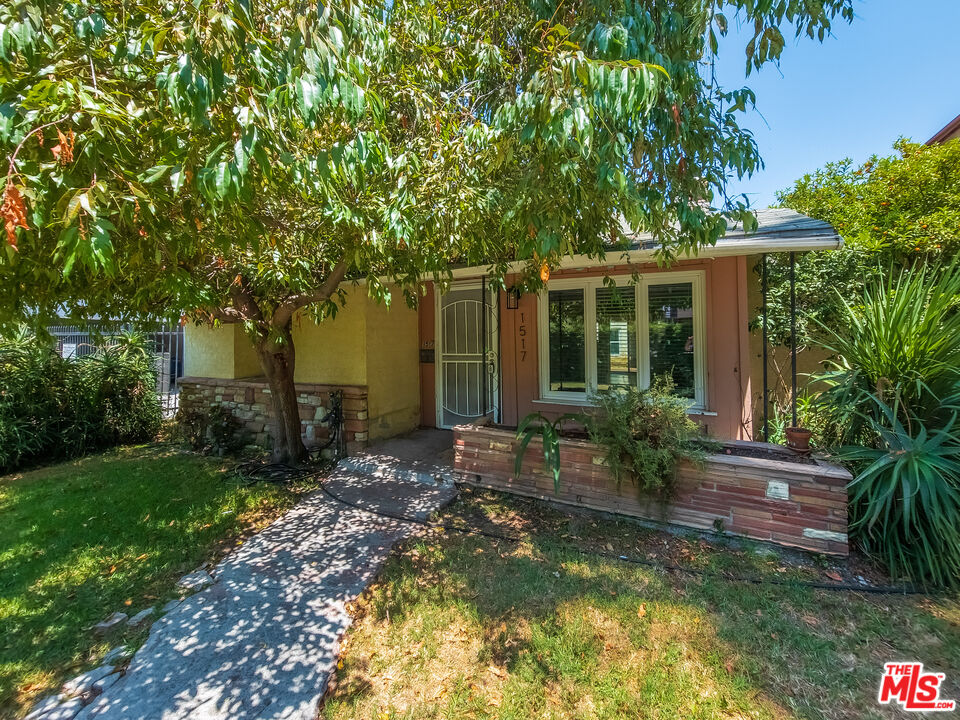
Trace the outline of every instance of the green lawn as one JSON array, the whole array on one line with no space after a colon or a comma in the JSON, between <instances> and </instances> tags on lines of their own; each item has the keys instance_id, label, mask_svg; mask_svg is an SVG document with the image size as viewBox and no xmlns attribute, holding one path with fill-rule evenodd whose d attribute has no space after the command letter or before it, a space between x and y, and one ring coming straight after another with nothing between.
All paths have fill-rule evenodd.
<instances>
[{"instance_id":1,"label":"green lawn","mask_svg":"<svg viewBox=\"0 0 960 720\"><path fill-rule=\"evenodd\" d=\"M270 520L294 502L294 493L274 485L243 486L229 472L227 463L181 452L176 447L160 445L121 449L76 461L0 477L0 717L16 717L35 699L66 678L94 664L114 644L140 641L145 633L121 632L107 639L96 638L89 628L117 609L131 615L149 606L159 606L173 595L176 578L235 544L243 534Z\"/></svg>"},{"instance_id":2,"label":"green lawn","mask_svg":"<svg viewBox=\"0 0 960 720\"><path fill-rule=\"evenodd\" d=\"M853 594L744 583L672 573L581 554L570 546L622 553L715 571L828 582L826 561L788 562L752 547L731 548L643 529L632 523L558 512L542 504L486 493L469 493L448 511L447 520L466 519L528 538L519 544L437 531L411 544L389 561L380 580L354 608L359 620L347 637L340 670L321 714L329 720L411 718L850 718L896 716L890 708L882 712L875 699L884 660L916 659L948 675L942 698L960 698L960 607L954 599Z\"/></svg>"}]
</instances>

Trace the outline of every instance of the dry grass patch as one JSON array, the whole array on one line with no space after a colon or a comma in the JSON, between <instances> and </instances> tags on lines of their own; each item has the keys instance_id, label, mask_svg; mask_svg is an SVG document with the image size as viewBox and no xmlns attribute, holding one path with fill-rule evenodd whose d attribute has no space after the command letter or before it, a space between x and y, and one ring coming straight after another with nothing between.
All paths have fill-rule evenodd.
<instances>
[{"instance_id":1,"label":"dry grass patch","mask_svg":"<svg viewBox=\"0 0 960 720\"><path fill-rule=\"evenodd\" d=\"M719 578L674 574L579 552L577 548L624 552L640 557L664 557L707 570L783 579L822 578L824 563L813 557L799 563L743 547L729 549L695 539L676 538L613 519L558 512L542 504L483 493L468 494L448 511L445 521L478 523L505 534L526 533L523 542L511 543L480 536L431 533L395 555L360 604L357 623L348 636L341 669L320 713L327 720L370 718L519 718L772 719L802 718L836 720L897 716L874 702L883 661L913 656L949 676L945 697L960 697L960 612L954 599L883 597L734 582Z\"/></svg>"}]
</instances>

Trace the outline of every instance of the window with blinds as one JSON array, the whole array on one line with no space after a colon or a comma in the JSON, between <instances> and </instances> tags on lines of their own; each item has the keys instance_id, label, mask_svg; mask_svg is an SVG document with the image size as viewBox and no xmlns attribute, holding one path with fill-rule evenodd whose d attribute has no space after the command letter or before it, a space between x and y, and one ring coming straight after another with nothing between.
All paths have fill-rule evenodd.
<instances>
[{"instance_id":1,"label":"window with blinds","mask_svg":"<svg viewBox=\"0 0 960 720\"><path fill-rule=\"evenodd\" d=\"M597 343L597 388L602 390L614 386L627 386L636 385L638 377L637 358L636 309L636 292L634 287L614 288L613 287L596 288L595 301Z\"/></svg>"},{"instance_id":2,"label":"window with blinds","mask_svg":"<svg viewBox=\"0 0 960 720\"><path fill-rule=\"evenodd\" d=\"M692 283L650 284L648 291L649 364L652 378L665 375L671 377L675 386L674 392L681 397L694 399L696 386L695 377L695 333Z\"/></svg>"},{"instance_id":3,"label":"window with blinds","mask_svg":"<svg viewBox=\"0 0 960 720\"><path fill-rule=\"evenodd\" d=\"M551 391L586 393L585 334L585 294L583 289L572 289L552 291L548 292L549 316L549 387Z\"/></svg>"},{"instance_id":4,"label":"window with blinds","mask_svg":"<svg viewBox=\"0 0 960 720\"><path fill-rule=\"evenodd\" d=\"M539 310L541 399L582 403L593 393L613 387L647 387L655 377L666 375L673 379L676 394L691 401L691 406L706 409L706 386L704 352L704 271L654 273L633 284L610 285L598 277L554 280L542 295Z\"/></svg>"}]
</instances>

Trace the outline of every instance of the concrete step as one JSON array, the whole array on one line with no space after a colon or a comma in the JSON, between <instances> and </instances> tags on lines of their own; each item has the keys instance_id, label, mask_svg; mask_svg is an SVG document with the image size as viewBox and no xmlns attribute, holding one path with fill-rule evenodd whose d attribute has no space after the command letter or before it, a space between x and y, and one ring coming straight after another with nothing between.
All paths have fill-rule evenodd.
<instances>
[{"instance_id":1,"label":"concrete step","mask_svg":"<svg viewBox=\"0 0 960 720\"><path fill-rule=\"evenodd\" d=\"M338 469L344 470L380 479L406 481L414 481L432 487L453 487L456 475L452 467L417 461L405 461L389 455L366 454L344 458L338 464Z\"/></svg>"}]
</instances>

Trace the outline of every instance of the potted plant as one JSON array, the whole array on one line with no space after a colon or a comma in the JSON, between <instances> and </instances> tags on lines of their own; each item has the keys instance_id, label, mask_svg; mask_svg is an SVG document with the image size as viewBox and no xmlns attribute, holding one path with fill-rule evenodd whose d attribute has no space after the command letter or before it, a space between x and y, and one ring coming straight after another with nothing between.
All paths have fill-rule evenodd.
<instances>
[{"instance_id":1,"label":"potted plant","mask_svg":"<svg viewBox=\"0 0 960 720\"><path fill-rule=\"evenodd\" d=\"M810 429L799 427L787 427L785 431L787 448L788 447L798 453L804 454L810 452L810 440L812 433Z\"/></svg>"}]
</instances>

